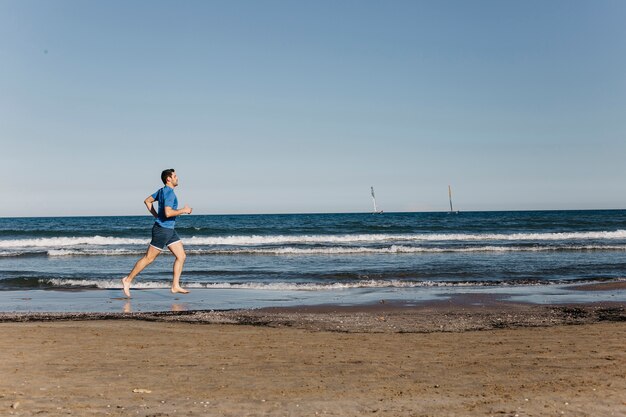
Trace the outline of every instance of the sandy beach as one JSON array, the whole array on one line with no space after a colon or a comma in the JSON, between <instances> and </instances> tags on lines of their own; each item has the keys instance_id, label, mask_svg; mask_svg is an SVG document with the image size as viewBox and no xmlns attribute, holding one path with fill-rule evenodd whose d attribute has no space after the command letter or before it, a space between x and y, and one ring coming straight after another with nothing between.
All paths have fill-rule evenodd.
<instances>
[{"instance_id":1,"label":"sandy beach","mask_svg":"<svg viewBox=\"0 0 626 417\"><path fill-rule=\"evenodd\" d=\"M572 1L423 0L375 1L160 1L0 0L0 159L2 167L0 217L0 417L318 417L626 417L626 0Z\"/></svg>"},{"instance_id":2,"label":"sandy beach","mask_svg":"<svg viewBox=\"0 0 626 417\"><path fill-rule=\"evenodd\" d=\"M486 304L479 306L465 305L428 305L410 308L383 304L358 308L268 309L263 311L174 313L150 315L131 314L102 317L95 315L1 315L0 409L3 415L189 416L222 415L449 416L472 415L517 416L626 416L626 313L623 305L542 306Z\"/></svg>"}]
</instances>

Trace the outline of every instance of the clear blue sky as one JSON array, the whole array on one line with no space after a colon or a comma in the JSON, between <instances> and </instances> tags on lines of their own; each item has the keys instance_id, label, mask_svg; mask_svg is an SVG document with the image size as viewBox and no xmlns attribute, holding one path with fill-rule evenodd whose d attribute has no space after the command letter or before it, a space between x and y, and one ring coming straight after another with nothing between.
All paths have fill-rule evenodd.
<instances>
[{"instance_id":1,"label":"clear blue sky","mask_svg":"<svg viewBox=\"0 0 626 417\"><path fill-rule=\"evenodd\" d=\"M159 171L173 166L180 177L179 202L191 204L197 214L371 211L370 185L376 189L379 206L386 211L446 210L448 183L453 187L455 204L460 210L626 208L626 2L622 1L196 1L56 1L0 0L0 165L3 169L1 216L90 215L147 214L141 201L160 186Z\"/></svg>"}]
</instances>

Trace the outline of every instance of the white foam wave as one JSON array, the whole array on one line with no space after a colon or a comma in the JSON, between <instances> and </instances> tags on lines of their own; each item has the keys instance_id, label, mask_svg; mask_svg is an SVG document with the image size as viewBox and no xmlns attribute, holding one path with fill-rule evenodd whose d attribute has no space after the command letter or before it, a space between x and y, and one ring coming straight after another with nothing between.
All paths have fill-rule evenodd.
<instances>
[{"instance_id":1,"label":"white foam wave","mask_svg":"<svg viewBox=\"0 0 626 417\"><path fill-rule=\"evenodd\" d=\"M536 246L530 247L508 246L489 246L454 248L444 248L416 247L397 245L383 248L355 247L308 248L283 247L274 249L270 248L257 248L226 250L205 251L201 250L191 250L190 253L205 254L239 254L284 255L304 255L327 254L331 255L352 254L399 254L422 253L459 253L482 252L534 252L555 251L620 250L626 250L626 245L616 245L610 246L596 245L574 246Z\"/></svg>"},{"instance_id":2,"label":"white foam wave","mask_svg":"<svg viewBox=\"0 0 626 417\"><path fill-rule=\"evenodd\" d=\"M339 243L382 243L390 241L423 241L428 242L469 241L544 241L622 239L626 239L626 229L616 231L584 232L558 233L528 233L506 234L369 234L347 235L301 235L293 236L285 235L263 236L254 235L248 236L204 237L193 237L185 239L186 244L197 245L231 245L235 246L246 245L308 244Z\"/></svg>"},{"instance_id":3,"label":"white foam wave","mask_svg":"<svg viewBox=\"0 0 626 417\"><path fill-rule=\"evenodd\" d=\"M0 257L15 257L20 256L24 254L24 252L20 251L4 251L0 252Z\"/></svg>"},{"instance_id":4,"label":"white foam wave","mask_svg":"<svg viewBox=\"0 0 626 417\"><path fill-rule=\"evenodd\" d=\"M298 248L294 247L270 248L205 249L186 249L189 255L303 255L339 255L362 254L385 254L452 253L501 252L536 252L559 251L626 251L626 245L591 245L569 246L531 246L527 247L515 246L488 246L453 248L416 247L397 245L381 248L359 247ZM118 256L139 255L144 252L140 250L116 249L112 250L101 249L84 250L61 249L47 251L48 256L52 257L75 256ZM169 255L165 250L164 254Z\"/></svg>"},{"instance_id":5,"label":"white foam wave","mask_svg":"<svg viewBox=\"0 0 626 417\"><path fill-rule=\"evenodd\" d=\"M182 238L186 245L199 246L245 246L268 245L319 244L353 244L357 243L370 244L398 242L454 242L529 241L533 242L550 241L595 240L626 240L626 230L611 231L556 233L481 234L363 234L353 235L349 234L339 235L272 235L268 236L252 235L213 237L196 237ZM147 245L150 240L99 236L89 237L61 237L29 239L0 240L0 248L8 249L38 247L54 249L81 246Z\"/></svg>"},{"instance_id":6,"label":"white foam wave","mask_svg":"<svg viewBox=\"0 0 626 417\"><path fill-rule=\"evenodd\" d=\"M79 250L67 249L59 249L55 250L49 250L46 252L48 256L52 257L75 256L113 256L136 255L144 253L144 251L139 250L117 249L112 249L108 250L104 249L83 249Z\"/></svg>"},{"instance_id":7,"label":"white foam wave","mask_svg":"<svg viewBox=\"0 0 626 417\"><path fill-rule=\"evenodd\" d=\"M239 283L217 282L185 282L184 287L192 289L234 289L280 291L322 291L366 288L425 288L468 287L491 287L495 286L502 287L556 285L577 285L596 282L592 280L587 281L583 280L569 283L561 281L512 281L508 282L496 281L461 281L457 282L449 281L405 281L393 279L387 280L366 280L345 282L315 283L267 282L263 283L253 282ZM92 280L70 279L55 279L46 280L49 285L61 287L66 287L110 289L121 289L120 280ZM132 289L166 289L172 284L168 281L149 281L139 280L132 283ZM615 278L613 282L626 282L626 278Z\"/></svg>"},{"instance_id":8,"label":"white foam wave","mask_svg":"<svg viewBox=\"0 0 626 417\"><path fill-rule=\"evenodd\" d=\"M430 287L466 287L496 285L489 282L445 282L429 281L411 282L396 280L365 280L356 282L323 284L319 283L292 283L284 282L262 283L229 283L225 282L215 283L208 283L192 282L183 284L186 288L215 289L238 289L284 291L318 291L365 288L407 288ZM117 289L121 288L119 280L90 280L68 279L50 279L48 283L53 286L64 287L85 287L105 289ZM132 289L165 289L170 287L170 282L148 281L138 281L132 284Z\"/></svg>"},{"instance_id":9,"label":"white foam wave","mask_svg":"<svg viewBox=\"0 0 626 417\"><path fill-rule=\"evenodd\" d=\"M98 246L117 245L147 245L149 240L110 237L100 236L92 236L90 237L58 237L50 238L28 239L6 240L0 240L0 248L27 248L31 247L48 248L53 248L92 245Z\"/></svg>"}]
</instances>

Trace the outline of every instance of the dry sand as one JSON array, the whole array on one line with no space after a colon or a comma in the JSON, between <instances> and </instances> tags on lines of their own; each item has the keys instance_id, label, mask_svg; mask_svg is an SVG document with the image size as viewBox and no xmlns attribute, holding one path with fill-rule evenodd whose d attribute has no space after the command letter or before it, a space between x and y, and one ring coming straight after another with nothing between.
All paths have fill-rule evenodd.
<instances>
[{"instance_id":1,"label":"dry sand","mask_svg":"<svg viewBox=\"0 0 626 417\"><path fill-rule=\"evenodd\" d=\"M184 315L119 315L115 317L20 315L21 323L6 313L0 326L0 415L45 416L75 415L80 416L244 416L248 415L421 416L626 416L626 315L623 305L597 306L516 306L466 307L456 305L446 309L439 305L414 308L383 306L367 309L321 309L215 313L198 312Z\"/></svg>"}]
</instances>

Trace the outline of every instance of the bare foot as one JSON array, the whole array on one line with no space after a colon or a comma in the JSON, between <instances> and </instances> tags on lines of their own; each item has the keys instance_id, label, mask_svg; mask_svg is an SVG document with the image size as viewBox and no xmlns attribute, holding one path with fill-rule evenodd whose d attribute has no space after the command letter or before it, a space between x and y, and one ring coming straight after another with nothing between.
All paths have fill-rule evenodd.
<instances>
[{"instance_id":1,"label":"bare foot","mask_svg":"<svg viewBox=\"0 0 626 417\"><path fill-rule=\"evenodd\" d=\"M123 291L126 297L130 298L131 297L130 292L130 282L127 282L127 278L129 277L125 277L120 281L122 281L123 289Z\"/></svg>"},{"instance_id":2,"label":"bare foot","mask_svg":"<svg viewBox=\"0 0 626 417\"><path fill-rule=\"evenodd\" d=\"M172 287L171 290L172 293L177 293L188 294L189 292L189 291L184 289L181 287Z\"/></svg>"}]
</instances>

